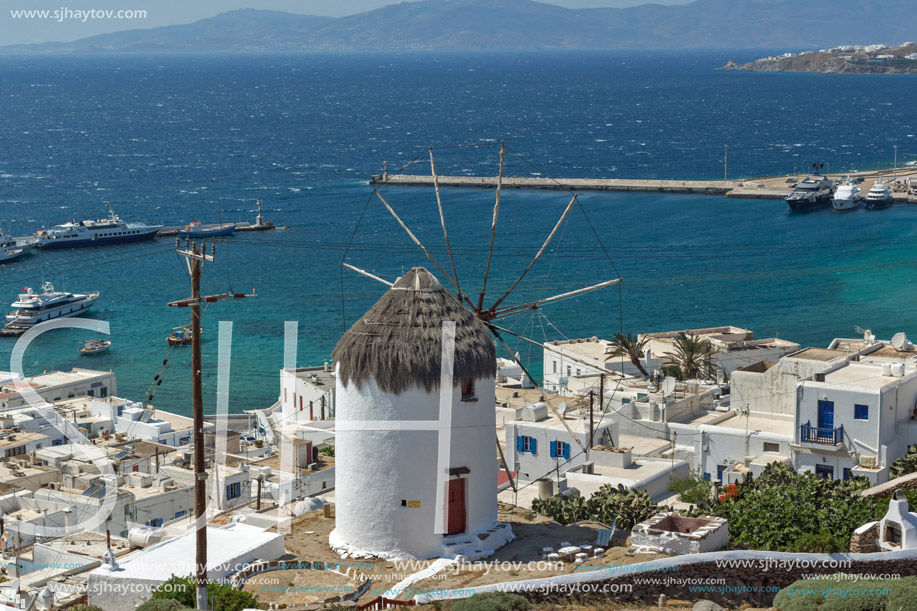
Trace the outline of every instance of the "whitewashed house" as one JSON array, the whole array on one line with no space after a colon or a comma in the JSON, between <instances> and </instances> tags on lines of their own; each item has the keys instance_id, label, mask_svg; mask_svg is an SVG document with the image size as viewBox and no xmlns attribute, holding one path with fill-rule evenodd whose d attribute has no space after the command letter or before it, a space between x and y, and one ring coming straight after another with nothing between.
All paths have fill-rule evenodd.
<instances>
[{"instance_id":1,"label":"whitewashed house","mask_svg":"<svg viewBox=\"0 0 917 611\"><path fill-rule=\"evenodd\" d=\"M433 275L423 268L411 268L343 335L333 353L337 369L335 504L335 528L329 542L336 551L358 557L369 554L385 558L424 558L465 553L474 556L495 549L512 536L508 526L497 524L497 473L494 409L496 364L494 342L487 327L445 289ZM454 337L454 353L443 359L443 336ZM455 355L450 377L447 357ZM485 544L475 535L487 532Z\"/></svg>"},{"instance_id":2,"label":"whitewashed house","mask_svg":"<svg viewBox=\"0 0 917 611\"><path fill-rule=\"evenodd\" d=\"M53 371L25 378L19 381L8 381L0 387L0 411L30 406L20 391L22 385L29 385L45 402L52 403L81 396L102 398L117 394L115 373L76 368L66 372Z\"/></svg>"},{"instance_id":3,"label":"whitewashed house","mask_svg":"<svg viewBox=\"0 0 917 611\"><path fill-rule=\"evenodd\" d=\"M320 367L308 367L292 369L282 369L280 373L280 383L281 389L279 398L282 427L297 423L306 423L318 420L333 419L334 413L336 387L335 374L330 363L326 363Z\"/></svg>"}]
</instances>

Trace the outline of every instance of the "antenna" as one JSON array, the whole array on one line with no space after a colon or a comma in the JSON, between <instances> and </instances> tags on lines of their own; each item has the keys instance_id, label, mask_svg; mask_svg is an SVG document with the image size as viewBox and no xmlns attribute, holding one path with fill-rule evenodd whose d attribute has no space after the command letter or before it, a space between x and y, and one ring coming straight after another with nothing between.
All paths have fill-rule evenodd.
<instances>
[{"instance_id":1,"label":"antenna","mask_svg":"<svg viewBox=\"0 0 917 611\"><path fill-rule=\"evenodd\" d=\"M891 342L892 347L899 351L903 349L907 346L908 342L908 338L904 332L898 332L892 337Z\"/></svg>"},{"instance_id":2,"label":"antenna","mask_svg":"<svg viewBox=\"0 0 917 611\"><path fill-rule=\"evenodd\" d=\"M661 386L664 395L671 394L675 390L676 386L676 380L670 376L666 376L663 380Z\"/></svg>"}]
</instances>

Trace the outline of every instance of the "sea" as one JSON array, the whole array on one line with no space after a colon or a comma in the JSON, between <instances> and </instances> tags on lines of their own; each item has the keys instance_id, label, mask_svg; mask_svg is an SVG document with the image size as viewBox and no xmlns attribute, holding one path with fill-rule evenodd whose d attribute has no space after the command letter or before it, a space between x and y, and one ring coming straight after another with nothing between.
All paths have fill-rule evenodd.
<instances>
[{"instance_id":1,"label":"sea","mask_svg":"<svg viewBox=\"0 0 917 611\"><path fill-rule=\"evenodd\" d=\"M232 322L229 403L231 412L269 407L278 397L286 322L297 323L295 363L307 367L327 362L339 337L388 288L341 265L344 261L390 282L413 266L426 266L452 291L453 263L460 290L476 303L522 305L620 277L622 283L503 317L504 356L516 353L538 375L544 340L732 325L818 347L868 328L884 339L901 330L917 340L917 206L897 205L887 210L791 214L780 200L735 200L717 196L584 192L576 197L562 190L503 190L487 285L484 281L496 192L482 189L441 189L448 249L433 189L381 187L376 193L367 180L381 171L430 174L430 149L439 174L497 175L501 141L506 143L504 175L600 178L712 179L803 174L817 161L833 172L893 166L917 171L915 75L868 76L726 72L715 69L731 59L742 64L772 50L699 51L411 53L223 55L3 55L0 64L0 229L21 236L73 219L103 218L108 203L124 220L177 226L191 222L254 221L259 198L266 218L285 230L234 235L213 244L214 261L204 266L203 293L258 293L253 297L209 304L203 317L205 412L215 411L220 322ZM158 407L190 414L190 347L169 348L165 337L188 320L188 311L166 305L190 295L190 281L173 237L138 244L41 252L0 267L0 297L11 304L21 290L51 282L59 290L101 293L88 318L109 321L113 345L108 353L82 358L76 350L91 332L58 329L40 336L24 351L25 374L82 367L116 371L119 395ZM16 339L0 337L0 370L6 370ZM553 236L534 265L526 270L553 231Z\"/></svg>"}]
</instances>

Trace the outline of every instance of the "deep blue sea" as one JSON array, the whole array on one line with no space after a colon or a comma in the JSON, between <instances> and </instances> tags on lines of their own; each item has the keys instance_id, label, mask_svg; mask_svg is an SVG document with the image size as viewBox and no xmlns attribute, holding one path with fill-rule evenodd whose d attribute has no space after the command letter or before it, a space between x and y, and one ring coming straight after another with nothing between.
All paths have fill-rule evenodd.
<instances>
[{"instance_id":1,"label":"deep blue sea","mask_svg":"<svg viewBox=\"0 0 917 611\"><path fill-rule=\"evenodd\" d=\"M204 222L254 220L256 199L263 199L266 218L289 230L233 236L217 244L215 264L205 267L204 292L259 290L261 297L213 305L206 313L204 351L207 412L214 410L218 320L234 320L230 408L235 411L269 406L277 397L284 321L299 321L299 365L322 364L340 335L386 288L338 266L349 244L348 261L391 280L411 265L432 266L373 195L366 180L387 161L390 172L420 155L408 172L429 173L428 146L481 145L435 151L439 172L496 175L498 141L508 142L506 174L569 177L722 178L727 144L729 177L788 174L823 159L833 171L891 166L896 143L899 166L917 159L916 77L773 74L715 71L729 59L746 62L769 52L757 51L484 54L364 54L124 56L0 56L0 228L18 236L73 219L101 217L108 202L125 220L178 225L197 217ZM505 320L507 326L538 340L731 324L817 346L866 326L883 338L903 329L917 339L916 207L902 205L876 212L789 214L783 202L650 194L584 193L542 258L504 303L516 304L621 276L624 284ZM142 401L167 352L166 335L186 320L187 310L168 310L166 302L187 296L190 284L171 238L143 244L46 252L0 267L0 297L11 303L23 286L39 287L45 279L66 290L102 292L90 317L110 321L114 346L107 355L77 357L82 331L56 331L36 341L26 356L26 372L81 366L116 370L121 395ZM542 243L571 197L564 192L506 190L485 303L494 301L512 284ZM462 290L478 294L489 238L494 191L443 190L444 209ZM449 267L432 190L387 188L382 194L442 264ZM190 349L174 349L154 405L181 413L190 413ZM539 350L513 339L509 344L540 371ZM1 339L0 370L9 354L15 340Z\"/></svg>"}]
</instances>

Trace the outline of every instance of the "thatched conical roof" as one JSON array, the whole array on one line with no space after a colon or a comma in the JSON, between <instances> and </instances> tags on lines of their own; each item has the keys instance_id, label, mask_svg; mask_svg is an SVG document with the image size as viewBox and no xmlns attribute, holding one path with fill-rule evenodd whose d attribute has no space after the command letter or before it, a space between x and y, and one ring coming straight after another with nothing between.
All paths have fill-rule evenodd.
<instances>
[{"instance_id":1,"label":"thatched conical roof","mask_svg":"<svg viewBox=\"0 0 917 611\"><path fill-rule=\"evenodd\" d=\"M456 321L454 378L456 386L463 378L493 377L496 370L495 343L488 328L439 283L426 268L418 267L408 271L341 337L332 355L339 368L339 376L343 383L354 383L359 387L371 377L383 391L398 394L412 388L421 388L430 393L439 387L441 371L442 322Z\"/></svg>"}]
</instances>

